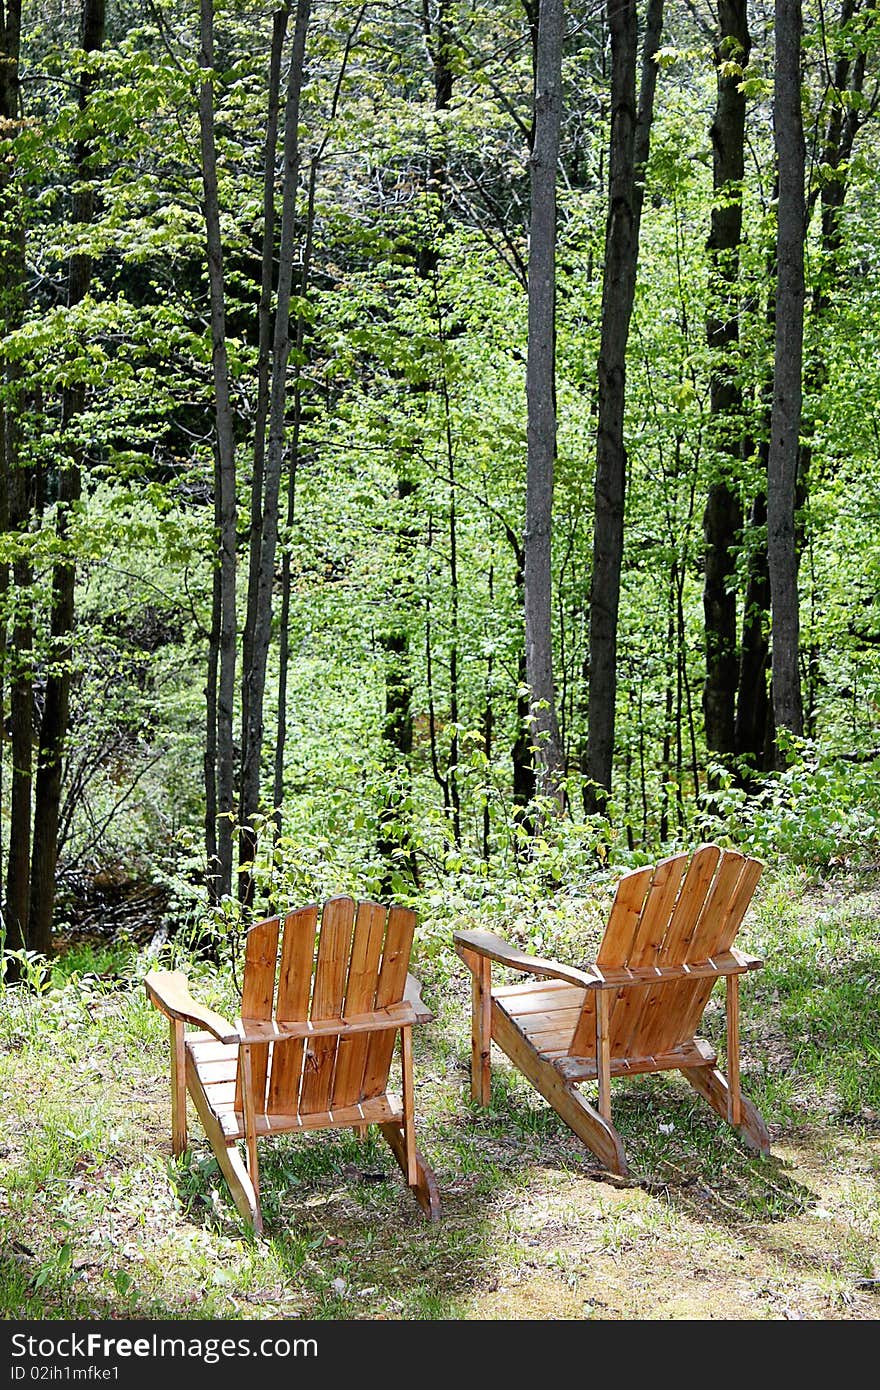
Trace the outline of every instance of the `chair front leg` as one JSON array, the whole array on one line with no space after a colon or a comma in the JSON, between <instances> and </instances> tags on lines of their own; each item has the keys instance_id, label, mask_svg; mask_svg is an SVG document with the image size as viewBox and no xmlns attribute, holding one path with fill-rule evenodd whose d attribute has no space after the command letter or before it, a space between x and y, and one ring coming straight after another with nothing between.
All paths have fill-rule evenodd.
<instances>
[{"instance_id":1,"label":"chair front leg","mask_svg":"<svg viewBox=\"0 0 880 1390\"><path fill-rule=\"evenodd\" d=\"M400 1029L401 1045L401 1060L403 1099L403 1130L406 1161L406 1180L410 1187L416 1186L418 1179L418 1168L415 1137L414 1078L412 1043L412 1026L406 1026Z\"/></svg>"},{"instance_id":2,"label":"chair front leg","mask_svg":"<svg viewBox=\"0 0 880 1390\"><path fill-rule=\"evenodd\" d=\"M255 1122L255 1109L251 1055L251 1048L249 1044L241 1043L239 1052L242 1087L242 1099L248 1172L254 1191L256 1201L258 1205L260 1192L257 1141ZM259 1231L260 1225L255 1221L255 1228Z\"/></svg>"},{"instance_id":3,"label":"chair front leg","mask_svg":"<svg viewBox=\"0 0 880 1390\"><path fill-rule=\"evenodd\" d=\"M188 1139L187 1128L186 1095L185 1045L184 1038L185 1026L183 1020L169 1019L172 1111L172 1148L174 1156L179 1156L186 1150Z\"/></svg>"},{"instance_id":4,"label":"chair front leg","mask_svg":"<svg viewBox=\"0 0 880 1390\"><path fill-rule=\"evenodd\" d=\"M728 975L726 983L727 1067L728 1095L728 1120L731 1125L738 1126L741 1122L741 1100L739 1046L739 975Z\"/></svg>"},{"instance_id":5,"label":"chair front leg","mask_svg":"<svg viewBox=\"0 0 880 1390\"><path fill-rule=\"evenodd\" d=\"M478 956L469 962L472 973L472 1033L471 1088L472 1098L480 1105L489 1107L491 1095L491 961L488 957Z\"/></svg>"},{"instance_id":6,"label":"chair front leg","mask_svg":"<svg viewBox=\"0 0 880 1390\"><path fill-rule=\"evenodd\" d=\"M609 991L600 989L596 994L596 1048L598 1091L598 1110L603 1119L610 1122L611 1116L610 1081L610 1010L611 996Z\"/></svg>"}]
</instances>

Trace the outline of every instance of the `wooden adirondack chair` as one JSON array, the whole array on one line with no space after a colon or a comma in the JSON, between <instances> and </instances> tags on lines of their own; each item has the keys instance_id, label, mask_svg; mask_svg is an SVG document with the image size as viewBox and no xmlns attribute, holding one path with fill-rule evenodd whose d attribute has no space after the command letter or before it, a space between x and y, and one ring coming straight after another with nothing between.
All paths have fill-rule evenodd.
<instances>
[{"instance_id":1,"label":"wooden adirondack chair","mask_svg":"<svg viewBox=\"0 0 880 1390\"><path fill-rule=\"evenodd\" d=\"M418 983L408 972L416 916L407 909L339 897L255 924L247 933L240 1017L234 1025L191 999L184 974L174 971L149 972L144 981L149 998L170 1019L173 1152L179 1155L187 1146L186 1095L189 1091L239 1212L261 1232L257 1139L277 1133L327 1128L379 1126L423 1211L433 1220L440 1214L436 1179L416 1148L414 1120L412 1025L432 1019L421 1000ZM387 1091L395 1037L401 1038L402 1100ZM185 1033L185 1024L197 1025L199 1033ZM246 1164L239 1150L239 1140L245 1140Z\"/></svg>"},{"instance_id":2,"label":"wooden adirondack chair","mask_svg":"<svg viewBox=\"0 0 880 1390\"><path fill-rule=\"evenodd\" d=\"M473 974L472 1096L485 1106L490 1100L490 1043L494 1040L609 1171L624 1176L628 1170L622 1142L611 1122L610 1078L677 1068L704 1099L737 1130L748 1145L766 1153L771 1149L767 1129L755 1106L740 1092L738 976L764 963L737 950L732 944L762 872L761 862L708 843L689 856L679 854L654 866L634 870L621 877L595 964L585 971L523 954L489 931L455 932L454 946ZM727 1077L718 1069L716 1053L695 1034L714 984L723 976L727 989ZM493 961L539 978L536 982L492 988L491 965ZM598 1081L598 1110L589 1104L577 1087L584 1080Z\"/></svg>"}]
</instances>

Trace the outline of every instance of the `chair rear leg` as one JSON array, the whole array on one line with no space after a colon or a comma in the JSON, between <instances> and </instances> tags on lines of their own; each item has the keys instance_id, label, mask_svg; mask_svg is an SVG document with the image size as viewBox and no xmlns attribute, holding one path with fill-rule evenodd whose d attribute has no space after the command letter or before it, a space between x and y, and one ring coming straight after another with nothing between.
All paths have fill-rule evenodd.
<instances>
[{"instance_id":1,"label":"chair rear leg","mask_svg":"<svg viewBox=\"0 0 880 1390\"><path fill-rule=\"evenodd\" d=\"M403 1133L406 1158L406 1167L405 1171L408 1185L412 1187L416 1185L418 1178L415 1138L414 1086L412 1041L412 1028L408 1026L400 1030L403 1103Z\"/></svg>"},{"instance_id":2,"label":"chair rear leg","mask_svg":"<svg viewBox=\"0 0 880 1390\"><path fill-rule=\"evenodd\" d=\"M718 1068L710 1066L681 1068L682 1073L691 1085L723 1119L731 1123L732 1099L728 1080ZM770 1137L765 1123L755 1105L744 1095L740 1094L738 1098L740 1115L739 1122L731 1124L749 1147L765 1154L770 1154Z\"/></svg>"},{"instance_id":3,"label":"chair rear leg","mask_svg":"<svg viewBox=\"0 0 880 1390\"><path fill-rule=\"evenodd\" d=\"M432 1222L439 1218L440 1210L439 1190L434 1174L416 1147L408 1155L403 1123L399 1121L390 1121L379 1124L379 1129L388 1143L415 1198L425 1214ZM414 1164L415 1180L411 1183L408 1176L411 1158Z\"/></svg>"},{"instance_id":4,"label":"chair rear leg","mask_svg":"<svg viewBox=\"0 0 880 1390\"><path fill-rule=\"evenodd\" d=\"M439 1217L439 1193L435 1176L416 1148L414 1106L414 1084L411 1025L400 1029L403 1102L403 1114L401 1119L380 1124L380 1131L388 1142L410 1188L425 1214L433 1221Z\"/></svg>"}]
</instances>

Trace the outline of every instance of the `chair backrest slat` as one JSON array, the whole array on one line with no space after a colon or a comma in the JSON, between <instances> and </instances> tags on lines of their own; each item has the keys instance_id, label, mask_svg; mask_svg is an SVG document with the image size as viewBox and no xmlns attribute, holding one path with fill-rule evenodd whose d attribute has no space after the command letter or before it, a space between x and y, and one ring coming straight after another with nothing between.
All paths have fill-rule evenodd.
<instances>
[{"instance_id":1,"label":"chair backrest slat","mask_svg":"<svg viewBox=\"0 0 880 1390\"><path fill-rule=\"evenodd\" d=\"M385 1008L400 1002L403 998L410 961L417 914L408 909L394 905L389 911L384 947L375 997L375 1008ZM365 1062L362 1095L365 1099L380 1095L386 1088L396 1035L391 1029L370 1036Z\"/></svg>"},{"instance_id":2,"label":"chair backrest slat","mask_svg":"<svg viewBox=\"0 0 880 1390\"><path fill-rule=\"evenodd\" d=\"M629 874L622 879L597 958L598 968L645 967L685 963L709 958L731 946L761 874L761 862L713 845L702 845L691 856L677 855L656 866L634 926L631 921L635 896ZM714 983L713 978L695 981L686 979L661 984L620 989L612 1001L609 1026L611 1056L633 1059L669 1052L689 1041L701 1017ZM595 1050L595 1000L588 991L570 1046L570 1055L592 1055ZM625 919L632 927L629 942L620 924ZM623 891L622 912L617 901Z\"/></svg>"},{"instance_id":3,"label":"chair backrest slat","mask_svg":"<svg viewBox=\"0 0 880 1390\"><path fill-rule=\"evenodd\" d=\"M358 905L343 1013L348 1018L374 1009L388 911L386 907L373 902L363 902ZM368 1035L360 1034L353 1037L340 1039L332 1090L331 1109L353 1105L360 1097L369 1040Z\"/></svg>"},{"instance_id":4,"label":"chair backrest slat","mask_svg":"<svg viewBox=\"0 0 880 1390\"><path fill-rule=\"evenodd\" d=\"M311 993L316 932L318 917L318 904L311 904L286 915L280 956L275 1017L280 1022L295 1022L307 1018ZM267 1113L285 1113L290 1106L292 1097L298 1098L304 1050L304 1039L291 1039L273 1048L267 1096Z\"/></svg>"},{"instance_id":5,"label":"chair backrest slat","mask_svg":"<svg viewBox=\"0 0 880 1390\"><path fill-rule=\"evenodd\" d=\"M688 856L681 854L662 861L654 868L641 871L650 876L650 883L641 912L633 925L631 939L623 957L615 953L614 938L607 942L608 932L603 938L597 958L597 965L614 968L619 964L634 967L653 963L665 937L681 891L688 864ZM612 1054L623 1052L631 1035L637 1026L643 1001L640 993L622 989L612 1002L609 1035ZM595 1038L595 1001L585 1006L577 1031L576 1042L578 1047L592 1049L590 1038Z\"/></svg>"},{"instance_id":6,"label":"chair backrest slat","mask_svg":"<svg viewBox=\"0 0 880 1390\"><path fill-rule=\"evenodd\" d=\"M247 932L241 1012L242 1018L283 1023L351 1017L399 1003L403 999L417 918L411 910L342 896L294 910L282 920L277 917L256 924ZM397 1030L364 1032L349 1037L332 1035L250 1045L256 1113L314 1115L355 1105L361 1100L381 1096L386 1090ZM242 1107L242 1081L239 1067L235 1096L236 1110Z\"/></svg>"},{"instance_id":7,"label":"chair backrest slat","mask_svg":"<svg viewBox=\"0 0 880 1390\"><path fill-rule=\"evenodd\" d=\"M652 877L652 868L642 868L625 873L618 883L614 901L608 920L597 960L600 967L609 960L628 959L632 945L641 917Z\"/></svg>"},{"instance_id":8,"label":"chair backrest slat","mask_svg":"<svg viewBox=\"0 0 880 1390\"><path fill-rule=\"evenodd\" d=\"M724 854L705 906L684 956L684 961L704 960L729 949L751 900L763 867L760 862L729 850ZM645 1044L649 1051L664 1052L692 1036L699 1024L715 982L711 979L676 984L674 998L664 1010L657 1010L656 1024L646 1036Z\"/></svg>"},{"instance_id":9,"label":"chair backrest slat","mask_svg":"<svg viewBox=\"0 0 880 1390\"><path fill-rule=\"evenodd\" d=\"M706 906L710 899L710 888L721 858L721 850L713 844L697 848L692 858L666 931L655 954L643 963L657 965L677 963L687 958L687 950Z\"/></svg>"},{"instance_id":10,"label":"chair backrest slat","mask_svg":"<svg viewBox=\"0 0 880 1390\"><path fill-rule=\"evenodd\" d=\"M276 917L256 924L249 930L246 938L244 972L241 1005L241 1017L264 1021L272 1018L273 1008L280 918ZM256 1110L264 1110L269 1056L269 1044L253 1046L251 1052L251 1064ZM241 1076L239 1072L236 1084L236 1109L241 1106Z\"/></svg>"},{"instance_id":11,"label":"chair backrest slat","mask_svg":"<svg viewBox=\"0 0 880 1390\"><path fill-rule=\"evenodd\" d=\"M719 952L729 950L733 944L740 926L751 901L763 871L763 865L759 860L748 858L744 864L734 892L731 897L723 917L716 948Z\"/></svg>"},{"instance_id":12,"label":"chair backrest slat","mask_svg":"<svg viewBox=\"0 0 880 1390\"><path fill-rule=\"evenodd\" d=\"M348 970L356 905L349 896L328 900L323 909L309 1018L315 1020L341 1016ZM301 1113L313 1113L327 1110L331 1092L337 1045L336 1037L310 1039L306 1049L300 1103Z\"/></svg>"}]
</instances>

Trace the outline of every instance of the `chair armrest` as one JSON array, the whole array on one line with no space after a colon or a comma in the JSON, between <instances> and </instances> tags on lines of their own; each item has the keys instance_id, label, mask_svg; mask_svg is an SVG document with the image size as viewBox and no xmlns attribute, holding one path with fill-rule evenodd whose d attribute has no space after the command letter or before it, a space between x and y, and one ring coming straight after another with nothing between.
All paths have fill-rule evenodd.
<instances>
[{"instance_id":1,"label":"chair armrest","mask_svg":"<svg viewBox=\"0 0 880 1390\"><path fill-rule=\"evenodd\" d=\"M596 979L593 975L562 964L556 961L528 955L511 946L500 937L491 932L480 930L455 932L453 940L456 951L469 967L473 968L467 956L481 956L522 972L544 978L555 978L587 988Z\"/></svg>"},{"instance_id":2,"label":"chair armrest","mask_svg":"<svg viewBox=\"0 0 880 1390\"><path fill-rule=\"evenodd\" d=\"M419 1013L408 998L399 1003L356 1015L288 1021L269 1019L242 1018L238 1020L238 1030L231 1041L248 1044L279 1042L291 1039L326 1037L373 1033L401 1028L425 1021L433 1015L425 1014L424 1005Z\"/></svg>"},{"instance_id":3,"label":"chair armrest","mask_svg":"<svg viewBox=\"0 0 880 1390\"><path fill-rule=\"evenodd\" d=\"M593 967L593 976L586 988L594 990L609 990L635 986L642 986L683 979L699 979L729 977L760 968L765 964L761 959L750 956L733 948L709 959L672 965L615 968L603 969L597 966Z\"/></svg>"},{"instance_id":4,"label":"chair armrest","mask_svg":"<svg viewBox=\"0 0 880 1390\"><path fill-rule=\"evenodd\" d=\"M191 1023L204 1028L220 1041L228 1044L239 1042L239 1034L235 1026L215 1012L198 1004L190 995L186 978L180 971L150 971L144 979L145 989L153 1004L170 1019Z\"/></svg>"}]
</instances>

